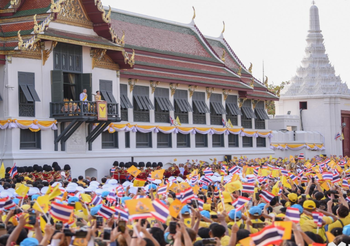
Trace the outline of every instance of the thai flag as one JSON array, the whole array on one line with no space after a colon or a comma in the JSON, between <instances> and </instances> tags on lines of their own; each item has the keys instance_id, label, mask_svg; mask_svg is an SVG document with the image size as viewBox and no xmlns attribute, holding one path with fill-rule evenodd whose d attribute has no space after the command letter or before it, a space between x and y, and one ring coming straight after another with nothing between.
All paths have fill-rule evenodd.
<instances>
[{"instance_id":1,"label":"thai flag","mask_svg":"<svg viewBox=\"0 0 350 246\"><path fill-rule=\"evenodd\" d=\"M316 223L318 227L321 227L323 223L323 214L318 212L312 212L313 219L314 223Z\"/></svg>"},{"instance_id":2,"label":"thai flag","mask_svg":"<svg viewBox=\"0 0 350 246\"><path fill-rule=\"evenodd\" d=\"M305 159L304 154L302 153L300 153L298 157L299 160L301 160Z\"/></svg>"},{"instance_id":3,"label":"thai flag","mask_svg":"<svg viewBox=\"0 0 350 246\"><path fill-rule=\"evenodd\" d=\"M298 179L298 177L291 173L289 173L289 177L294 181Z\"/></svg>"},{"instance_id":4,"label":"thai flag","mask_svg":"<svg viewBox=\"0 0 350 246\"><path fill-rule=\"evenodd\" d=\"M114 168L115 167L111 168L110 172L113 173L114 173L116 169Z\"/></svg>"},{"instance_id":5,"label":"thai flag","mask_svg":"<svg viewBox=\"0 0 350 246\"><path fill-rule=\"evenodd\" d=\"M8 198L4 198L0 199L0 210L4 207L6 202Z\"/></svg>"},{"instance_id":6,"label":"thai flag","mask_svg":"<svg viewBox=\"0 0 350 246\"><path fill-rule=\"evenodd\" d=\"M114 204L115 203L117 199L116 198L116 194L112 192L111 192L107 195L106 200L112 204Z\"/></svg>"},{"instance_id":7,"label":"thai flag","mask_svg":"<svg viewBox=\"0 0 350 246\"><path fill-rule=\"evenodd\" d=\"M254 183L255 181L255 176L251 175L250 175L246 177L247 179L247 183Z\"/></svg>"},{"instance_id":8,"label":"thai flag","mask_svg":"<svg viewBox=\"0 0 350 246\"><path fill-rule=\"evenodd\" d=\"M239 172L240 170L241 169L237 166L234 166L229 169L229 174L234 174Z\"/></svg>"},{"instance_id":9,"label":"thai flag","mask_svg":"<svg viewBox=\"0 0 350 246\"><path fill-rule=\"evenodd\" d=\"M183 203L187 203L186 202L195 198L195 196L191 187L188 188L183 191L182 191L181 195L182 194L181 202Z\"/></svg>"},{"instance_id":10,"label":"thai flag","mask_svg":"<svg viewBox=\"0 0 350 246\"><path fill-rule=\"evenodd\" d=\"M235 208L237 212L238 211L242 209L250 200L250 198L246 198L246 197L241 196L239 197L233 202L232 203L232 204Z\"/></svg>"},{"instance_id":11,"label":"thai flag","mask_svg":"<svg viewBox=\"0 0 350 246\"><path fill-rule=\"evenodd\" d=\"M138 199L145 198L148 196L139 195L137 195L132 198L134 199Z\"/></svg>"},{"instance_id":12,"label":"thai flag","mask_svg":"<svg viewBox=\"0 0 350 246\"><path fill-rule=\"evenodd\" d=\"M16 207L16 205L13 201L12 199L8 198L7 197L7 201L4 203L3 208L7 210L9 210L15 207Z\"/></svg>"},{"instance_id":13,"label":"thai flag","mask_svg":"<svg viewBox=\"0 0 350 246\"><path fill-rule=\"evenodd\" d=\"M344 169L346 162L343 158L341 161L340 159L339 166Z\"/></svg>"},{"instance_id":14,"label":"thai flag","mask_svg":"<svg viewBox=\"0 0 350 246\"><path fill-rule=\"evenodd\" d=\"M171 126L172 125L176 125L174 123L174 119L170 116L169 117Z\"/></svg>"},{"instance_id":15,"label":"thai flag","mask_svg":"<svg viewBox=\"0 0 350 246\"><path fill-rule=\"evenodd\" d=\"M115 214L117 218L118 217L120 216L120 219L126 221L128 221L129 217L129 216L128 212L123 209L123 208L119 206L115 208L115 212L116 210Z\"/></svg>"},{"instance_id":16,"label":"thai flag","mask_svg":"<svg viewBox=\"0 0 350 246\"><path fill-rule=\"evenodd\" d=\"M342 183L342 187L346 188L350 188L350 186L347 179L343 179Z\"/></svg>"},{"instance_id":17,"label":"thai flag","mask_svg":"<svg viewBox=\"0 0 350 246\"><path fill-rule=\"evenodd\" d=\"M280 187L278 194L278 196L282 195L283 191L282 187Z\"/></svg>"},{"instance_id":18,"label":"thai flag","mask_svg":"<svg viewBox=\"0 0 350 246\"><path fill-rule=\"evenodd\" d=\"M157 199L153 201L152 204L155 210L155 212L151 212L151 215L161 222L165 223L169 214L169 210L167 206L159 200Z\"/></svg>"},{"instance_id":19,"label":"thai flag","mask_svg":"<svg viewBox=\"0 0 350 246\"><path fill-rule=\"evenodd\" d=\"M258 168L254 168L253 171L253 172L256 177L259 173L259 168L261 167L256 167Z\"/></svg>"},{"instance_id":20,"label":"thai flag","mask_svg":"<svg viewBox=\"0 0 350 246\"><path fill-rule=\"evenodd\" d=\"M198 175L196 175L192 177L190 181L190 183L193 187L198 181Z\"/></svg>"},{"instance_id":21,"label":"thai flag","mask_svg":"<svg viewBox=\"0 0 350 246\"><path fill-rule=\"evenodd\" d=\"M223 127L226 127L226 123L224 119L222 117L222 123Z\"/></svg>"},{"instance_id":22,"label":"thai flag","mask_svg":"<svg viewBox=\"0 0 350 246\"><path fill-rule=\"evenodd\" d=\"M153 181L154 183L155 179L153 179L151 174L149 174L148 178L147 176L147 181L152 183Z\"/></svg>"},{"instance_id":23,"label":"thai flag","mask_svg":"<svg viewBox=\"0 0 350 246\"><path fill-rule=\"evenodd\" d=\"M282 242L282 238L284 231L284 229L280 227L276 227L272 225L265 227L264 229L259 232L254 234L250 234L250 236L256 246L261 246L274 245L278 245Z\"/></svg>"},{"instance_id":24,"label":"thai flag","mask_svg":"<svg viewBox=\"0 0 350 246\"><path fill-rule=\"evenodd\" d=\"M226 165L222 165L221 170L223 172L226 174L226 169L227 169Z\"/></svg>"},{"instance_id":25,"label":"thai flag","mask_svg":"<svg viewBox=\"0 0 350 246\"><path fill-rule=\"evenodd\" d=\"M219 198L220 196L220 192L218 191L214 191L213 195L215 198Z\"/></svg>"},{"instance_id":26,"label":"thai flag","mask_svg":"<svg viewBox=\"0 0 350 246\"><path fill-rule=\"evenodd\" d=\"M96 206L102 203L103 199L99 196L95 195L92 199L91 204L95 206Z\"/></svg>"},{"instance_id":27,"label":"thai flag","mask_svg":"<svg viewBox=\"0 0 350 246\"><path fill-rule=\"evenodd\" d=\"M304 176L304 172L302 170L297 176L297 177L302 178Z\"/></svg>"},{"instance_id":28,"label":"thai flag","mask_svg":"<svg viewBox=\"0 0 350 246\"><path fill-rule=\"evenodd\" d=\"M339 174L333 174L333 176L332 183L336 183L340 181L340 177Z\"/></svg>"},{"instance_id":29,"label":"thai flag","mask_svg":"<svg viewBox=\"0 0 350 246\"><path fill-rule=\"evenodd\" d=\"M17 170L16 163L14 163L14 164L10 171L9 172L11 178L12 178L16 177L14 176L17 175Z\"/></svg>"},{"instance_id":30,"label":"thai flag","mask_svg":"<svg viewBox=\"0 0 350 246\"><path fill-rule=\"evenodd\" d=\"M213 174L212 169L208 167L208 169L207 167L204 171L205 176L212 176Z\"/></svg>"},{"instance_id":31,"label":"thai flag","mask_svg":"<svg viewBox=\"0 0 350 246\"><path fill-rule=\"evenodd\" d=\"M335 136L335 140L336 140L341 137L341 134L338 132Z\"/></svg>"},{"instance_id":32,"label":"thai flag","mask_svg":"<svg viewBox=\"0 0 350 246\"><path fill-rule=\"evenodd\" d=\"M333 174L329 172L323 172L322 175L323 179L326 180L330 180L330 182L333 178Z\"/></svg>"},{"instance_id":33,"label":"thai flag","mask_svg":"<svg viewBox=\"0 0 350 246\"><path fill-rule=\"evenodd\" d=\"M203 179L200 181L205 182L209 184L213 182L212 181L209 177L205 176L201 178Z\"/></svg>"},{"instance_id":34,"label":"thai flag","mask_svg":"<svg viewBox=\"0 0 350 246\"><path fill-rule=\"evenodd\" d=\"M242 192L245 193L254 193L254 188L255 188L254 184L244 183L242 185L243 187Z\"/></svg>"},{"instance_id":35,"label":"thai flag","mask_svg":"<svg viewBox=\"0 0 350 246\"><path fill-rule=\"evenodd\" d=\"M260 196L265 202L269 203L274 197L275 196L271 193L265 190L263 191L261 191Z\"/></svg>"},{"instance_id":36,"label":"thai flag","mask_svg":"<svg viewBox=\"0 0 350 246\"><path fill-rule=\"evenodd\" d=\"M294 208L288 207L286 211L286 217L288 218L295 223L299 223L300 219L300 212L298 208Z\"/></svg>"},{"instance_id":37,"label":"thai flag","mask_svg":"<svg viewBox=\"0 0 350 246\"><path fill-rule=\"evenodd\" d=\"M103 206L99 209L98 214L104 218L108 220L111 216L115 214L116 210L113 209L105 205L101 205Z\"/></svg>"},{"instance_id":38,"label":"thai flag","mask_svg":"<svg viewBox=\"0 0 350 246\"><path fill-rule=\"evenodd\" d=\"M73 207L61 204L54 202L51 203L51 208L50 213L53 218L63 222L68 222L70 219L74 209Z\"/></svg>"},{"instance_id":39,"label":"thai flag","mask_svg":"<svg viewBox=\"0 0 350 246\"><path fill-rule=\"evenodd\" d=\"M182 198L182 193L177 193L176 195L176 199L180 200L181 202Z\"/></svg>"},{"instance_id":40,"label":"thai flag","mask_svg":"<svg viewBox=\"0 0 350 246\"><path fill-rule=\"evenodd\" d=\"M198 199L197 198L198 208L201 212L203 210L204 200Z\"/></svg>"},{"instance_id":41,"label":"thai flag","mask_svg":"<svg viewBox=\"0 0 350 246\"><path fill-rule=\"evenodd\" d=\"M285 176L289 176L288 173L289 173L288 170L284 169L282 169L281 172L282 175Z\"/></svg>"},{"instance_id":42,"label":"thai flag","mask_svg":"<svg viewBox=\"0 0 350 246\"><path fill-rule=\"evenodd\" d=\"M167 185L162 186L158 187L157 194L158 194L162 195L167 193Z\"/></svg>"}]
</instances>

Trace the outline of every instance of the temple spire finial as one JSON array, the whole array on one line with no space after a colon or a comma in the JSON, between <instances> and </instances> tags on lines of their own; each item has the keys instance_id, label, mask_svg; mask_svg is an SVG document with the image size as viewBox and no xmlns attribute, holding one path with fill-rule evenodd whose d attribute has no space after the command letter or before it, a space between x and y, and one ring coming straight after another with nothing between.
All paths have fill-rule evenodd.
<instances>
[{"instance_id":1,"label":"temple spire finial","mask_svg":"<svg viewBox=\"0 0 350 246\"><path fill-rule=\"evenodd\" d=\"M315 1L313 0L312 3L312 5L315 5Z\"/></svg>"}]
</instances>

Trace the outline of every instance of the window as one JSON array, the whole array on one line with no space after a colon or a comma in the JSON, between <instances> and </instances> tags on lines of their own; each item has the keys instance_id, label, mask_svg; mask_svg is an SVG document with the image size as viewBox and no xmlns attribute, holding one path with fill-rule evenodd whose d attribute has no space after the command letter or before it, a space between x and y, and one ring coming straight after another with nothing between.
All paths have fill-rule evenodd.
<instances>
[{"instance_id":1,"label":"window","mask_svg":"<svg viewBox=\"0 0 350 246\"><path fill-rule=\"evenodd\" d=\"M110 103L115 104L116 102L116 101L113 94L112 81L102 80L100 80L100 92L103 100L105 100L108 104Z\"/></svg>"},{"instance_id":2,"label":"window","mask_svg":"<svg viewBox=\"0 0 350 246\"><path fill-rule=\"evenodd\" d=\"M175 136L177 136L177 148L190 148L191 144L190 143L190 134L183 134L179 133Z\"/></svg>"},{"instance_id":3,"label":"window","mask_svg":"<svg viewBox=\"0 0 350 246\"><path fill-rule=\"evenodd\" d=\"M241 111L237 104L237 96L233 95L228 95L227 99L226 100L226 110L227 114L226 117L226 121L228 122L230 121L232 125L237 126L238 124L238 115L242 115Z\"/></svg>"},{"instance_id":4,"label":"window","mask_svg":"<svg viewBox=\"0 0 350 246\"><path fill-rule=\"evenodd\" d=\"M22 72L18 72L19 94L19 116L22 116L35 117L35 103L36 101L40 102L40 100L37 93L35 89L35 74L33 73Z\"/></svg>"},{"instance_id":5,"label":"window","mask_svg":"<svg viewBox=\"0 0 350 246\"><path fill-rule=\"evenodd\" d=\"M128 121L128 108L133 108L133 106L130 101L127 95L127 85L123 84L120 84L120 96L121 114L121 120L124 121Z\"/></svg>"},{"instance_id":6,"label":"window","mask_svg":"<svg viewBox=\"0 0 350 246\"><path fill-rule=\"evenodd\" d=\"M125 148L130 148L130 132L125 132Z\"/></svg>"},{"instance_id":7,"label":"window","mask_svg":"<svg viewBox=\"0 0 350 246\"><path fill-rule=\"evenodd\" d=\"M266 138L258 137L256 138L257 142L257 147L266 147Z\"/></svg>"},{"instance_id":8,"label":"window","mask_svg":"<svg viewBox=\"0 0 350 246\"><path fill-rule=\"evenodd\" d=\"M224 134L213 134L212 137L212 146L215 147L224 147Z\"/></svg>"},{"instance_id":9,"label":"window","mask_svg":"<svg viewBox=\"0 0 350 246\"><path fill-rule=\"evenodd\" d=\"M196 148L207 147L208 147L208 136L205 134L195 134L195 136Z\"/></svg>"},{"instance_id":10,"label":"window","mask_svg":"<svg viewBox=\"0 0 350 246\"><path fill-rule=\"evenodd\" d=\"M303 102L299 102L299 109L306 110L307 110L307 102L305 101Z\"/></svg>"},{"instance_id":11,"label":"window","mask_svg":"<svg viewBox=\"0 0 350 246\"><path fill-rule=\"evenodd\" d=\"M143 86L135 86L133 91L133 95L134 117L134 121L137 122L149 122L150 120L149 110L154 110L154 107L149 98L149 87Z\"/></svg>"},{"instance_id":12,"label":"window","mask_svg":"<svg viewBox=\"0 0 350 246\"><path fill-rule=\"evenodd\" d=\"M163 88L156 88L155 93L155 122L171 123L170 122L169 111L174 111L174 108L171 103L169 99L169 89Z\"/></svg>"},{"instance_id":13,"label":"window","mask_svg":"<svg viewBox=\"0 0 350 246\"><path fill-rule=\"evenodd\" d=\"M113 133L109 133L108 131L104 131L101 135L102 135L102 149L111 149L118 148L118 133L117 131Z\"/></svg>"},{"instance_id":14,"label":"window","mask_svg":"<svg viewBox=\"0 0 350 246\"><path fill-rule=\"evenodd\" d=\"M33 132L28 129L20 129L20 149L41 149L41 131L35 132Z\"/></svg>"},{"instance_id":15,"label":"window","mask_svg":"<svg viewBox=\"0 0 350 246\"><path fill-rule=\"evenodd\" d=\"M251 100L246 100L243 104L242 108L241 108L243 115L242 113L241 121L242 127L247 128L252 128L252 119L256 117L251 107Z\"/></svg>"},{"instance_id":16,"label":"window","mask_svg":"<svg viewBox=\"0 0 350 246\"><path fill-rule=\"evenodd\" d=\"M252 137L248 137L244 136L243 138L242 136L243 147L253 147L253 144Z\"/></svg>"},{"instance_id":17,"label":"window","mask_svg":"<svg viewBox=\"0 0 350 246\"><path fill-rule=\"evenodd\" d=\"M255 129L265 129L265 120L269 119L269 117L266 112L264 108L264 102L262 101L257 103L255 109L255 113L257 116L257 118L255 120Z\"/></svg>"},{"instance_id":18,"label":"window","mask_svg":"<svg viewBox=\"0 0 350 246\"><path fill-rule=\"evenodd\" d=\"M148 133L144 133L138 132L136 134L136 148L152 148L152 132Z\"/></svg>"},{"instance_id":19,"label":"window","mask_svg":"<svg viewBox=\"0 0 350 246\"><path fill-rule=\"evenodd\" d=\"M206 124L206 113L210 113L210 111L206 103L205 102L205 93L203 92L194 92L193 95L192 99L193 103L193 123L196 124Z\"/></svg>"},{"instance_id":20,"label":"window","mask_svg":"<svg viewBox=\"0 0 350 246\"><path fill-rule=\"evenodd\" d=\"M63 73L63 94L64 98L70 100L75 101L79 101L79 96L78 94L79 92L76 87L78 79L78 75L77 74L67 73Z\"/></svg>"},{"instance_id":21,"label":"window","mask_svg":"<svg viewBox=\"0 0 350 246\"><path fill-rule=\"evenodd\" d=\"M189 122L188 117L188 112L192 112L193 111L188 101L187 91L185 90L176 90L174 96L175 118L175 120L178 116L181 123L187 123Z\"/></svg>"},{"instance_id":22,"label":"window","mask_svg":"<svg viewBox=\"0 0 350 246\"><path fill-rule=\"evenodd\" d=\"M239 147L239 140L238 135L233 134L229 134L228 137L228 141L229 147Z\"/></svg>"},{"instance_id":23,"label":"window","mask_svg":"<svg viewBox=\"0 0 350 246\"><path fill-rule=\"evenodd\" d=\"M167 134L159 132L157 134L157 148L171 148L172 146L172 134Z\"/></svg>"},{"instance_id":24,"label":"window","mask_svg":"<svg viewBox=\"0 0 350 246\"><path fill-rule=\"evenodd\" d=\"M54 70L59 70L67 72L77 72L81 73L82 71L82 47L80 46L63 43L58 43L53 52L54 66Z\"/></svg>"},{"instance_id":25,"label":"window","mask_svg":"<svg viewBox=\"0 0 350 246\"><path fill-rule=\"evenodd\" d=\"M222 125L222 115L227 113L226 112L226 111L222 104L222 98L221 94L211 94L210 101L210 113L211 125Z\"/></svg>"}]
</instances>

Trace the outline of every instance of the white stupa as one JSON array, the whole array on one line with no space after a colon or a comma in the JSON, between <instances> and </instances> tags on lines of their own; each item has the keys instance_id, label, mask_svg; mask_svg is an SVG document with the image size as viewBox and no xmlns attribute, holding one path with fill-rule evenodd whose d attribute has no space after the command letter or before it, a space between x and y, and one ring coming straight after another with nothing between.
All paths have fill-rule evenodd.
<instances>
[{"instance_id":1,"label":"white stupa","mask_svg":"<svg viewBox=\"0 0 350 246\"><path fill-rule=\"evenodd\" d=\"M296 74L290 81L291 83L281 91L280 101L276 103L276 118L298 118L299 125L292 129L296 130L319 132L323 135L326 149L326 154L350 155L350 91L346 83L342 83L340 76L336 76L334 68L330 63L328 56L325 51L324 41L320 25L319 12L317 6L313 3L310 9L310 19L308 35L306 39L307 43L305 50L305 55L301 62L301 66L297 69ZM345 140L335 139L336 134L343 132ZM285 125L276 127L287 127L285 120ZM310 142L310 138L305 140ZM347 126L343 124L345 122Z\"/></svg>"}]
</instances>

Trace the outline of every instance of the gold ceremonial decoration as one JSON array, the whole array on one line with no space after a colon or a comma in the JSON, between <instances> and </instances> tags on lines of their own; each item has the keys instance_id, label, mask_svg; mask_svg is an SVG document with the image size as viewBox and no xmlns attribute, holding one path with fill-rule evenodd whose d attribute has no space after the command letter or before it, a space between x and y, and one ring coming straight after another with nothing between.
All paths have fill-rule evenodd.
<instances>
[{"instance_id":1,"label":"gold ceremonial decoration","mask_svg":"<svg viewBox=\"0 0 350 246\"><path fill-rule=\"evenodd\" d=\"M241 108L246 100L248 99L246 98L239 98L238 100L238 104L239 108Z\"/></svg>"},{"instance_id":2,"label":"gold ceremonial decoration","mask_svg":"<svg viewBox=\"0 0 350 246\"><path fill-rule=\"evenodd\" d=\"M106 53L108 51L105 49L91 49L90 52L90 56L92 59L92 68L93 70L95 66L97 61L100 61Z\"/></svg>"},{"instance_id":3,"label":"gold ceremonial decoration","mask_svg":"<svg viewBox=\"0 0 350 246\"><path fill-rule=\"evenodd\" d=\"M257 104L260 100L261 99L255 100L253 98L252 103L253 108L254 110Z\"/></svg>"},{"instance_id":4,"label":"gold ceremonial decoration","mask_svg":"<svg viewBox=\"0 0 350 246\"><path fill-rule=\"evenodd\" d=\"M212 87L206 87L207 97L207 99L209 99L211 95L214 90L214 88Z\"/></svg>"},{"instance_id":5,"label":"gold ceremonial decoration","mask_svg":"<svg viewBox=\"0 0 350 246\"><path fill-rule=\"evenodd\" d=\"M194 6L192 6L194 14L193 12L193 14L192 21L193 19L193 22L196 17L196 12Z\"/></svg>"},{"instance_id":6,"label":"gold ceremonial decoration","mask_svg":"<svg viewBox=\"0 0 350 246\"><path fill-rule=\"evenodd\" d=\"M135 52L133 48L133 52L128 62L128 63L132 68L134 66L135 62Z\"/></svg>"},{"instance_id":7,"label":"gold ceremonial decoration","mask_svg":"<svg viewBox=\"0 0 350 246\"><path fill-rule=\"evenodd\" d=\"M188 88L189 92L190 98L192 98L193 94L197 88L197 86L195 86L189 85L189 90Z\"/></svg>"},{"instance_id":8,"label":"gold ceremonial decoration","mask_svg":"<svg viewBox=\"0 0 350 246\"><path fill-rule=\"evenodd\" d=\"M226 52L227 51L223 50L223 55L222 53L221 59L224 63L225 62L225 58Z\"/></svg>"},{"instance_id":9,"label":"gold ceremonial decoration","mask_svg":"<svg viewBox=\"0 0 350 246\"><path fill-rule=\"evenodd\" d=\"M264 84L268 89L268 77L266 75L265 78Z\"/></svg>"},{"instance_id":10,"label":"gold ceremonial decoration","mask_svg":"<svg viewBox=\"0 0 350 246\"><path fill-rule=\"evenodd\" d=\"M250 85L250 87L254 88L254 77L252 77Z\"/></svg>"},{"instance_id":11,"label":"gold ceremonial decoration","mask_svg":"<svg viewBox=\"0 0 350 246\"><path fill-rule=\"evenodd\" d=\"M240 66L238 71L237 74L237 75L241 76L242 66Z\"/></svg>"},{"instance_id":12,"label":"gold ceremonial decoration","mask_svg":"<svg viewBox=\"0 0 350 246\"><path fill-rule=\"evenodd\" d=\"M250 65L250 66L248 70L250 74L251 73L252 75L252 68L253 66L251 62Z\"/></svg>"},{"instance_id":13,"label":"gold ceremonial decoration","mask_svg":"<svg viewBox=\"0 0 350 246\"><path fill-rule=\"evenodd\" d=\"M117 44L123 46L125 45L125 40L124 42L125 37L125 33L123 29L123 34L121 38L119 39L117 35L112 27L109 28L109 29L111 36L112 41Z\"/></svg>"},{"instance_id":14,"label":"gold ceremonial decoration","mask_svg":"<svg viewBox=\"0 0 350 246\"><path fill-rule=\"evenodd\" d=\"M40 28L36 19L36 15L37 17L36 13L33 18L34 20L34 26L33 30L35 34L38 34L40 32Z\"/></svg>"},{"instance_id":15,"label":"gold ceremonial decoration","mask_svg":"<svg viewBox=\"0 0 350 246\"><path fill-rule=\"evenodd\" d=\"M22 50L23 45L23 41L20 33L21 31L20 29L17 34L18 36L18 49L21 50Z\"/></svg>"},{"instance_id":16,"label":"gold ceremonial decoration","mask_svg":"<svg viewBox=\"0 0 350 246\"><path fill-rule=\"evenodd\" d=\"M130 87L130 94L133 90L135 85L138 81L138 79L133 79L129 78L128 80L128 84Z\"/></svg>"},{"instance_id":17,"label":"gold ceremonial decoration","mask_svg":"<svg viewBox=\"0 0 350 246\"><path fill-rule=\"evenodd\" d=\"M172 83L171 82L169 86L171 91L171 96L174 96L175 93L177 88L179 85L178 83L174 84Z\"/></svg>"},{"instance_id":18,"label":"gold ceremonial decoration","mask_svg":"<svg viewBox=\"0 0 350 246\"><path fill-rule=\"evenodd\" d=\"M21 2L21 0L11 0L10 3L10 8L16 8Z\"/></svg>"},{"instance_id":19,"label":"gold ceremonial decoration","mask_svg":"<svg viewBox=\"0 0 350 246\"><path fill-rule=\"evenodd\" d=\"M100 12L104 12L104 10L103 5L101 0L95 0L95 4Z\"/></svg>"},{"instance_id":20,"label":"gold ceremonial decoration","mask_svg":"<svg viewBox=\"0 0 350 246\"><path fill-rule=\"evenodd\" d=\"M150 81L151 93L153 94L155 91L157 87L160 83L159 81Z\"/></svg>"},{"instance_id":21,"label":"gold ceremonial decoration","mask_svg":"<svg viewBox=\"0 0 350 246\"><path fill-rule=\"evenodd\" d=\"M108 10L107 15L104 11L102 14L102 18L104 21L105 22L108 24L111 22L111 17L110 19L111 13L111 6L109 6L109 12Z\"/></svg>"},{"instance_id":22,"label":"gold ceremonial decoration","mask_svg":"<svg viewBox=\"0 0 350 246\"><path fill-rule=\"evenodd\" d=\"M44 66L49 57L52 51L56 46L59 43L55 41L54 40L51 44L51 45L50 49L43 49L43 64Z\"/></svg>"},{"instance_id":23,"label":"gold ceremonial decoration","mask_svg":"<svg viewBox=\"0 0 350 246\"><path fill-rule=\"evenodd\" d=\"M223 97L225 102L230 92L232 92L231 88L230 90L225 89L221 90L223 91Z\"/></svg>"},{"instance_id":24,"label":"gold ceremonial decoration","mask_svg":"<svg viewBox=\"0 0 350 246\"><path fill-rule=\"evenodd\" d=\"M84 9L79 0L64 0L64 5L62 6L59 5L55 7L60 8L58 16L56 21L60 23L79 26L90 28L92 27L92 23L88 17ZM56 4L59 4L63 2L63 0L59 0Z\"/></svg>"},{"instance_id":25,"label":"gold ceremonial decoration","mask_svg":"<svg viewBox=\"0 0 350 246\"><path fill-rule=\"evenodd\" d=\"M223 20L223 29L221 33L223 34L225 31L225 22Z\"/></svg>"},{"instance_id":26,"label":"gold ceremonial decoration","mask_svg":"<svg viewBox=\"0 0 350 246\"><path fill-rule=\"evenodd\" d=\"M51 6L50 8L52 13L58 13L61 11L61 7L62 3L66 0L58 0L55 4L55 0L51 0Z\"/></svg>"}]
</instances>

